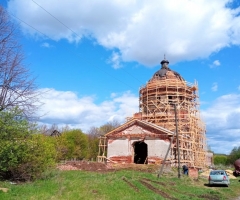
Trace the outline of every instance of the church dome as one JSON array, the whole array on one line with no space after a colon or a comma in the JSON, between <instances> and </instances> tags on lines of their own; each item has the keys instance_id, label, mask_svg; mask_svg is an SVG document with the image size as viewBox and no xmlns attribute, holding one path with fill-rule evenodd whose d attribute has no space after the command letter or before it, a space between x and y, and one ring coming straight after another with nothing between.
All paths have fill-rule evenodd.
<instances>
[{"instance_id":1,"label":"church dome","mask_svg":"<svg viewBox=\"0 0 240 200\"><path fill-rule=\"evenodd\" d=\"M171 79L175 77L176 78L180 80L184 81L184 80L178 72L172 70L168 67L169 61L165 59L161 61L161 69L156 72L153 76L151 80L153 80L165 78L171 78Z\"/></svg>"}]
</instances>

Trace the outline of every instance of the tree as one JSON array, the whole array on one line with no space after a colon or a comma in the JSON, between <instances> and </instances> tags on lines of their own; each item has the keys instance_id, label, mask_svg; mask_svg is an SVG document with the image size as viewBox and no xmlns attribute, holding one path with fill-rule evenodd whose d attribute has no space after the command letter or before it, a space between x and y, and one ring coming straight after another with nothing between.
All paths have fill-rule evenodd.
<instances>
[{"instance_id":1,"label":"tree","mask_svg":"<svg viewBox=\"0 0 240 200\"><path fill-rule=\"evenodd\" d=\"M28 122L24 117L19 109L15 108L7 111L0 111L0 140L13 140L18 139L23 140L29 137L32 133L37 132L36 129L35 124Z\"/></svg>"},{"instance_id":2,"label":"tree","mask_svg":"<svg viewBox=\"0 0 240 200\"><path fill-rule=\"evenodd\" d=\"M99 128L98 128L94 126L92 126L92 128L91 126L87 132L88 135L92 137L99 137L100 136L100 132Z\"/></svg>"},{"instance_id":3,"label":"tree","mask_svg":"<svg viewBox=\"0 0 240 200\"><path fill-rule=\"evenodd\" d=\"M113 130L119 126L120 126L120 123L118 121L114 120L115 121L108 122L100 127L99 129L99 133L100 135L104 135L109 132Z\"/></svg>"},{"instance_id":4,"label":"tree","mask_svg":"<svg viewBox=\"0 0 240 200\"><path fill-rule=\"evenodd\" d=\"M88 139L88 154L87 158L93 160L91 159L96 159L98 155L99 146L99 142L100 130L99 128L93 126L91 127L90 128L87 133Z\"/></svg>"},{"instance_id":5,"label":"tree","mask_svg":"<svg viewBox=\"0 0 240 200\"><path fill-rule=\"evenodd\" d=\"M238 147L234 147L231 152L229 156L228 155L227 163L229 164L233 164L236 160L240 158L240 146Z\"/></svg>"},{"instance_id":6,"label":"tree","mask_svg":"<svg viewBox=\"0 0 240 200\"><path fill-rule=\"evenodd\" d=\"M21 46L17 40L17 30L15 26L11 21L9 16L5 10L0 6L0 111L7 110L7 109L17 107L22 110L24 115L29 117L33 115L37 107L36 103L38 102L38 94L36 91L35 79L30 78L31 74L24 64L24 57Z\"/></svg>"},{"instance_id":7,"label":"tree","mask_svg":"<svg viewBox=\"0 0 240 200\"><path fill-rule=\"evenodd\" d=\"M227 163L227 156L225 155L214 155L214 165L226 165Z\"/></svg>"},{"instance_id":8,"label":"tree","mask_svg":"<svg viewBox=\"0 0 240 200\"><path fill-rule=\"evenodd\" d=\"M64 132L58 137L56 137L56 147L58 154L58 160L71 159L83 159L87 157L87 153L88 141L87 135L86 135L79 129L72 129L74 130L69 130L65 132Z\"/></svg>"},{"instance_id":9,"label":"tree","mask_svg":"<svg viewBox=\"0 0 240 200\"><path fill-rule=\"evenodd\" d=\"M99 138L95 136L91 135L87 135L88 137L88 150L87 159L93 160L92 159L96 160L95 159L97 158L98 154L99 142Z\"/></svg>"}]
</instances>

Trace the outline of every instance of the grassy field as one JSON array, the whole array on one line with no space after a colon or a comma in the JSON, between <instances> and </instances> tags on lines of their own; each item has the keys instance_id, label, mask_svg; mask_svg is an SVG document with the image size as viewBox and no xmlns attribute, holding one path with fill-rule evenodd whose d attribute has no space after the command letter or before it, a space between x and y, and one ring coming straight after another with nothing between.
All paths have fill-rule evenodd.
<instances>
[{"instance_id":1,"label":"grassy field","mask_svg":"<svg viewBox=\"0 0 240 200\"><path fill-rule=\"evenodd\" d=\"M207 177L200 177L197 179L192 179L186 176L181 177L181 179L177 179L177 172L174 171L166 173L158 179L157 176L157 171L153 172L147 172L143 170L124 169L108 172L99 172L75 171L58 171L56 170L50 178L43 180L39 180L31 183L13 184L9 182L0 182L0 188L8 188L8 192L4 192L0 191L0 199L3 200L80 200L130 200L146 200L151 199L155 200L166 199L182 199L186 200L191 199L207 199L211 200L224 199L234 199L238 196L240 196L240 184L239 179L231 180L231 185L228 187L221 186L215 187L209 187Z\"/></svg>"}]
</instances>

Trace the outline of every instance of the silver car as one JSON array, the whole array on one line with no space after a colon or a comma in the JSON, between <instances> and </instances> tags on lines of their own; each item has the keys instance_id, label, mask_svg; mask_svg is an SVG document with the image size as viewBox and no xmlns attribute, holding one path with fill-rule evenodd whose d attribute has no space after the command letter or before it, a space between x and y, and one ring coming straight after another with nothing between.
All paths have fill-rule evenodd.
<instances>
[{"instance_id":1,"label":"silver car","mask_svg":"<svg viewBox=\"0 0 240 200\"><path fill-rule=\"evenodd\" d=\"M211 172L210 170L209 179L209 183L210 187L212 185L219 184L229 186L230 182L230 180L226 172L227 171L221 170L212 170Z\"/></svg>"}]
</instances>

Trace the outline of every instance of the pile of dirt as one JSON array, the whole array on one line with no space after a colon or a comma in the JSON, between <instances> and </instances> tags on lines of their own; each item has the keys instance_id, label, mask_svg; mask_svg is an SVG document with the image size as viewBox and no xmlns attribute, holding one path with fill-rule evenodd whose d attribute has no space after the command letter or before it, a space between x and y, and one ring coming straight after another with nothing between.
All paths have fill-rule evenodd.
<instances>
[{"instance_id":1,"label":"pile of dirt","mask_svg":"<svg viewBox=\"0 0 240 200\"><path fill-rule=\"evenodd\" d=\"M128 164L114 164L114 165L109 163L107 164L98 162L88 161L66 161L65 163L59 164L57 168L60 170L77 170L90 171L107 172L111 171L127 169L128 170L140 171L153 173L157 173L159 170L159 166L155 165L146 165L132 164L134 163ZM166 172L166 169L163 171Z\"/></svg>"},{"instance_id":2,"label":"pile of dirt","mask_svg":"<svg viewBox=\"0 0 240 200\"><path fill-rule=\"evenodd\" d=\"M57 168L60 170L77 170L92 171L96 171L105 172L110 170L106 164L97 162L85 161L68 161L63 164L60 164Z\"/></svg>"},{"instance_id":3,"label":"pile of dirt","mask_svg":"<svg viewBox=\"0 0 240 200\"><path fill-rule=\"evenodd\" d=\"M229 169L224 171L228 172L227 173L230 179L238 179L233 175L233 171Z\"/></svg>"}]
</instances>

